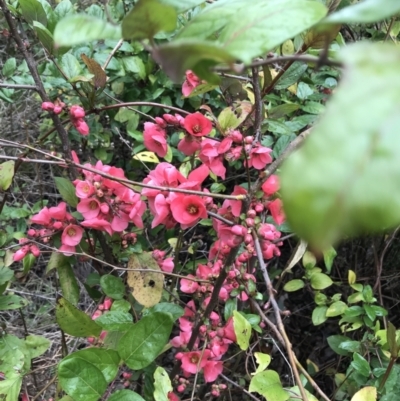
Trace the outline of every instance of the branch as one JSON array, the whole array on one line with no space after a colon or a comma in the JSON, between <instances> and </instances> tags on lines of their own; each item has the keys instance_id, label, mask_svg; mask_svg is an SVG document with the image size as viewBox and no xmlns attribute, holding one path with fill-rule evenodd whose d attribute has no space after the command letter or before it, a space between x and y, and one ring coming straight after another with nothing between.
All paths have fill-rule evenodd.
<instances>
[{"instance_id":1,"label":"branch","mask_svg":"<svg viewBox=\"0 0 400 401\"><path fill-rule=\"evenodd\" d=\"M37 91L38 89L36 86L32 85L13 84L6 83L0 83L0 88L16 89L20 89L33 90Z\"/></svg>"},{"instance_id":2,"label":"branch","mask_svg":"<svg viewBox=\"0 0 400 401\"><path fill-rule=\"evenodd\" d=\"M5 0L0 0L0 7L3 12L11 33L27 64L29 70L35 83L37 91L43 102L50 100L47 95L37 69L36 62L32 54L27 49L19 33L13 17L7 7ZM50 113L52 120L61 140L63 152L65 157L71 157L71 150L67 132L62 125L60 119L56 114ZM72 179L76 179L77 173L76 171L71 165L70 170L70 175Z\"/></svg>"}]
</instances>

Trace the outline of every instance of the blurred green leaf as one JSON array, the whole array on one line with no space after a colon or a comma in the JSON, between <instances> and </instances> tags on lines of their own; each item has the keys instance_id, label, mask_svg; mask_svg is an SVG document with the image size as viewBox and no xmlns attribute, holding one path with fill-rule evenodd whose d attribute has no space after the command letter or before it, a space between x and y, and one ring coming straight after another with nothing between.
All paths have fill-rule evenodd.
<instances>
[{"instance_id":1,"label":"blurred green leaf","mask_svg":"<svg viewBox=\"0 0 400 401\"><path fill-rule=\"evenodd\" d=\"M27 22L31 24L35 21L39 22L45 26L47 25L47 18L46 13L40 1L36 0L19 0L19 4L21 8L22 14L24 18Z\"/></svg>"},{"instance_id":2,"label":"blurred green leaf","mask_svg":"<svg viewBox=\"0 0 400 401\"><path fill-rule=\"evenodd\" d=\"M15 162L13 161L7 161L0 164L0 189L4 191L5 191L11 186L13 177L14 175L14 168Z\"/></svg>"}]
</instances>

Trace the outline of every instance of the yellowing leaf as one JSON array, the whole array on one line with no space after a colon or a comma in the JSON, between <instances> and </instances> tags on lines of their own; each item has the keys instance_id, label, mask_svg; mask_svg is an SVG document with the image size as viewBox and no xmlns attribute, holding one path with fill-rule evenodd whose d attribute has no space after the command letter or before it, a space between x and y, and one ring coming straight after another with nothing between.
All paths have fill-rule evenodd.
<instances>
[{"instance_id":1,"label":"yellowing leaf","mask_svg":"<svg viewBox=\"0 0 400 401\"><path fill-rule=\"evenodd\" d=\"M129 258L128 265L127 282L132 291L133 297L142 305L148 308L153 306L159 303L161 299L163 289L164 277L163 273L157 273L153 271L140 271L143 270L154 270L161 271L157 263L153 258L150 253L146 252L139 254L134 254Z\"/></svg>"},{"instance_id":2,"label":"yellowing leaf","mask_svg":"<svg viewBox=\"0 0 400 401\"><path fill-rule=\"evenodd\" d=\"M94 85L96 89L99 88L104 88L106 84L107 80L107 75L98 62L93 59L88 57L84 54L81 54L81 58L88 68L89 72L94 75L93 82Z\"/></svg>"},{"instance_id":3,"label":"yellowing leaf","mask_svg":"<svg viewBox=\"0 0 400 401\"><path fill-rule=\"evenodd\" d=\"M377 391L376 387L368 386L363 388L356 393L354 395L351 400L352 401L376 401L377 399Z\"/></svg>"},{"instance_id":4,"label":"yellowing leaf","mask_svg":"<svg viewBox=\"0 0 400 401\"><path fill-rule=\"evenodd\" d=\"M356 281L356 275L354 271L350 270L348 272L348 281L350 285L354 284Z\"/></svg>"},{"instance_id":5,"label":"yellowing leaf","mask_svg":"<svg viewBox=\"0 0 400 401\"><path fill-rule=\"evenodd\" d=\"M168 239L168 241L169 245L173 248L176 248L177 243L178 239L176 238L172 238Z\"/></svg>"},{"instance_id":6,"label":"yellowing leaf","mask_svg":"<svg viewBox=\"0 0 400 401\"><path fill-rule=\"evenodd\" d=\"M154 152L144 151L133 156L133 159L138 160L143 162L158 163L160 162L158 158L155 154Z\"/></svg>"},{"instance_id":7,"label":"yellowing leaf","mask_svg":"<svg viewBox=\"0 0 400 401\"><path fill-rule=\"evenodd\" d=\"M233 317L234 329L237 340L237 343L242 350L247 350L249 346L249 342L251 334L251 326L247 319L243 315L236 311L233 311Z\"/></svg>"},{"instance_id":8,"label":"yellowing leaf","mask_svg":"<svg viewBox=\"0 0 400 401\"><path fill-rule=\"evenodd\" d=\"M252 373L252 375L254 375L263 371L268 367L271 361L271 356L268 354L261 353L259 352L255 352L255 355L254 353L258 366L256 372Z\"/></svg>"}]
</instances>

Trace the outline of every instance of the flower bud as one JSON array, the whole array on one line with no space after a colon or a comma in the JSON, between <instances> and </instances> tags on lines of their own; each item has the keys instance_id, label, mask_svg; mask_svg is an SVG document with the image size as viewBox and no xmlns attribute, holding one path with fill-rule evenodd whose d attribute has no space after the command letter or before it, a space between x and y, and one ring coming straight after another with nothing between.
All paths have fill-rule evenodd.
<instances>
[{"instance_id":1,"label":"flower bud","mask_svg":"<svg viewBox=\"0 0 400 401\"><path fill-rule=\"evenodd\" d=\"M84 110L81 106L75 105L71 106L71 107L69 112L71 117L74 119L82 119L86 115Z\"/></svg>"},{"instance_id":2,"label":"flower bud","mask_svg":"<svg viewBox=\"0 0 400 401\"><path fill-rule=\"evenodd\" d=\"M53 111L55 106L54 107L54 103L50 102L43 102L41 106L42 110L49 111Z\"/></svg>"}]
</instances>

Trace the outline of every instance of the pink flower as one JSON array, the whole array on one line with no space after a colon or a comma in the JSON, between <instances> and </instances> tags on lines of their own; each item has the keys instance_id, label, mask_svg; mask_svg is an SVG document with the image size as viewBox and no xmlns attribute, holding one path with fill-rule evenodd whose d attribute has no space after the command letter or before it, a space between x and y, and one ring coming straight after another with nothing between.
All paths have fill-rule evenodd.
<instances>
[{"instance_id":1,"label":"pink flower","mask_svg":"<svg viewBox=\"0 0 400 401\"><path fill-rule=\"evenodd\" d=\"M181 279L180 284L180 290L185 293L191 294L196 292L199 288L199 285L197 281L195 281L187 279ZM187 277L190 278L195 278L194 276L189 274Z\"/></svg>"},{"instance_id":2,"label":"pink flower","mask_svg":"<svg viewBox=\"0 0 400 401\"><path fill-rule=\"evenodd\" d=\"M77 208L78 212L81 213L86 220L94 219L95 218L99 215L100 211L100 202L95 198L86 198L88 199L83 199L78 203Z\"/></svg>"},{"instance_id":3,"label":"pink flower","mask_svg":"<svg viewBox=\"0 0 400 401\"><path fill-rule=\"evenodd\" d=\"M88 181L78 181L76 185L76 196L81 199L85 199L89 197L93 194L95 190L93 185Z\"/></svg>"},{"instance_id":4,"label":"pink flower","mask_svg":"<svg viewBox=\"0 0 400 401\"><path fill-rule=\"evenodd\" d=\"M62 244L60 248L59 247L59 251L65 255L66 256L70 256L74 254L75 252L75 246L70 246Z\"/></svg>"},{"instance_id":5,"label":"pink flower","mask_svg":"<svg viewBox=\"0 0 400 401\"><path fill-rule=\"evenodd\" d=\"M78 119L73 122L73 124L74 126L79 133L84 136L87 136L89 133L90 132L88 124L82 119Z\"/></svg>"},{"instance_id":6,"label":"pink flower","mask_svg":"<svg viewBox=\"0 0 400 401\"><path fill-rule=\"evenodd\" d=\"M58 206L54 207L51 207L49 210L49 215L54 219L59 220L63 220L65 219L67 214L66 211L67 204L65 202L61 202Z\"/></svg>"},{"instance_id":7,"label":"pink flower","mask_svg":"<svg viewBox=\"0 0 400 401\"><path fill-rule=\"evenodd\" d=\"M191 70L187 70L189 71L186 71L186 78L183 84L182 89L182 93L185 97L189 96L194 89L194 88L198 86L202 83L201 82L200 78L195 75Z\"/></svg>"},{"instance_id":8,"label":"pink flower","mask_svg":"<svg viewBox=\"0 0 400 401\"><path fill-rule=\"evenodd\" d=\"M20 261L21 260L28 254L29 250L29 246L27 245L26 245L22 247L13 254L13 261L16 262Z\"/></svg>"},{"instance_id":9,"label":"pink flower","mask_svg":"<svg viewBox=\"0 0 400 401\"><path fill-rule=\"evenodd\" d=\"M175 220L182 224L186 226L191 226L197 223L199 219L207 218L207 211L205 207L204 202L199 196L195 195L183 195L179 194L171 203L171 211L173 216Z\"/></svg>"},{"instance_id":10,"label":"pink flower","mask_svg":"<svg viewBox=\"0 0 400 401\"><path fill-rule=\"evenodd\" d=\"M140 200L140 196L139 194L135 194L134 199L135 197L135 202L133 207L132 208L129 213L129 219L134 223L136 227L140 228L144 227L142 219L142 216L146 210L146 205L144 201Z\"/></svg>"},{"instance_id":11,"label":"pink flower","mask_svg":"<svg viewBox=\"0 0 400 401\"><path fill-rule=\"evenodd\" d=\"M49 213L49 209L46 207L44 207L39 213L31 217L31 223L38 224L46 226L50 224L51 217Z\"/></svg>"},{"instance_id":12,"label":"pink flower","mask_svg":"<svg viewBox=\"0 0 400 401\"><path fill-rule=\"evenodd\" d=\"M273 151L269 148L268 148L261 146L257 146L259 147L254 147L250 152L248 163L248 167L253 167L258 170L259 170L263 169L266 165L272 162L272 158L270 154Z\"/></svg>"},{"instance_id":13,"label":"pink flower","mask_svg":"<svg viewBox=\"0 0 400 401\"><path fill-rule=\"evenodd\" d=\"M42 110L49 111L53 111L54 107L55 107L54 103L50 102L43 102L41 106Z\"/></svg>"},{"instance_id":14,"label":"pink flower","mask_svg":"<svg viewBox=\"0 0 400 401\"><path fill-rule=\"evenodd\" d=\"M86 220L80 223L83 226L89 228L97 229L98 230L107 232L110 236L113 234L110 223L107 221L101 218L95 217L97 218L89 219L91 220Z\"/></svg>"},{"instance_id":15,"label":"pink flower","mask_svg":"<svg viewBox=\"0 0 400 401\"><path fill-rule=\"evenodd\" d=\"M206 349L203 353L203 356L201 351L194 351L183 353L181 360L182 365L182 369L186 372L194 374L200 370L207 364L207 360L209 359L211 351Z\"/></svg>"},{"instance_id":16,"label":"pink flower","mask_svg":"<svg viewBox=\"0 0 400 401\"><path fill-rule=\"evenodd\" d=\"M188 133L194 136L199 137L208 135L212 129L212 125L211 121L206 118L202 113L196 112L185 117L184 122L184 127Z\"/></svg>"},{"instance_id":17,"label":"pink flower","mask_svg":"<svg viewBox=\"0 0 400 401\"><path fill-rule=\"evenodd\" d=\"M239 217L241 212L242 201L240 200L225 200L222 207L226 208L230 207L232 215L236 217ZM235 186L232 195L246 195L248 191L244 188L240 186Z\"/></svg>"},{"instance_id":18,"label":"pink flower","mask_svg":"<svg viewBox=\"0 0 400 401\"><path fill-rule=\"evenodd\" d=\"M151 227L153 228L159 225L160 224L165 224L171 213L170 206L163 194L158 194L155 198L153 205L154 215L154 219L153 219Z\"/></svg>"},{"instance_id":19,"label":"pink flower","mask_svg":"<svg viewBox=\"0 0 400 401\"><path fill-rule=\"evenodd\" d=\"M32 256L39 257L40 253L40 252L39 248L35 245L33 244L34 245L30 245L29 251L30 249L30 252L34 255Z\"/></svg>"},{"instance_id":20,"label":"pink flower","mask_svg":"<svg viewBox=\"0 0 400 401\"><path fill-rule=\"evenodd\" d=\"M179 142L177 147L179 151L180 151L187 156L190 156L200 149L201 145L198 139L194 137L189 135L185 135Z\"/></svg>"},{"instance_id":21,"label":"pink flower","mask_svg":"<svg viewBox=\"0 0 400 401\"><path fill-rule=\"evenodd\" d=\"M64 245L70 246L74 246L78 245L82 238L83 233L83 229L79 226L77 225L69 224L64 230L61 237L61 243Z\"/></svg>"},{"instance_id":22,"label":"pink flower","mask_svg":"<svg viewBox=\"0 0 400 401\"><path fill-rule=\"evenodd\" d=\"M204 378L205 382L212 382L216 380L218 376L222 373L223 369L223 362L221 361L215 361L209 360L211 361L207 361L203 368L203 370Z\"/></svg>"},{"instance_id":23,"label":"pink flower","mask_svg":"<svg viewBox=\"0 0 400 401\"><path fill-rule=\"evenodd\" d=\"M85 118L85 112L83 108L81 106L77 105L72 105L69 112L72 119L82 119L84 116Z\"/></svg>"},{"instance_id":24,"label":"pink flower","mask_svg":"<svg viewBox=\"0 0 400 401\"><path fill-rule=\"evenodd\" d=\"M225 179L226 170L223 164L223 156L218 153L219 142L207 138L202 141L201 146L201 150L199 156L200 160L216 175L224 179Z\"/></svg>"},{"instance_id":25,"label":"pink flower","mask_svg":"<svg viewBox=\"0 0 400 401\"><path fill-rule=\"evenodd\" d=\"M280 225L284 222L286 218L283 209L282 200L278 199L273 200L275 201L269 202L267 206L270 211L273 218L278 225Z\"/></svg>"},{"instance_id":26,"label":"pink flower","mask_svg":"<svg viewBox=\"0 0 400 401\"><path fill-rule=\"evenodd\" d=\"M262 187L261 187L263 191L266 196L270 196L272 195L279 190L280 185L279 184L279 179L277 175L271 175L262 185Z\"/></svg>"},{"instance_id":27,"label":"pink flower","mask_svg":"<svg viewBox=\"0 0 400 401\"><path fill-rule=\"evenodd\" d=\"M224 338L225 338L232 341L232 342L236 342L236 335L234 330L233 319L231 318L229 318L224 328Z\"/></svg>"},{"instance_id":28,"label":"pink flower","mask_svg":"<svg viewBox=\"0 0 400 401\"><path fill-rule=\"evenodd\" d=\"M167 395L169 401L180 401L180 399L176 394L171 391L171 393L170 391Z\"/></svg>"},{"instance_id":29,"label":"pink flower","mask_svg":"<svg viewBox=\"0 0 400 401\"><path fill-rule=\"evenodd\" d=\"M173 125L180 126L182 122L183 124L184 119L181 115L177 114L174 116L170 114L164 114L163 117L166 122L171 125Z\"/></svg>"},{"instance_id":30,"label":"pink flower","mask_svg":"<svg viewBox=\"0 0 400 401\"><path fill-rule=\"evenodd\" d=\"M150 151L154 152L160 157L164 157L167 153L168 148L166 138L166 134L165 130L158 125L147 121L144 125L144 129L143 138L145 147Z\"/></svg>"},{"instance_id":31,"label":"pink flower","mask_svg":"<svg viewBox=\"0 0 400 401\"><path fill-rule=\"evenodd\" d=\"M170 343L173 347L178 348L179 348L183 347L187 345L190 339L192 333L189 331L186 332L182 331L181 330L180 334L172 339L171 339Z\"/></svg>"},{"instance_id":32,"label":"pink flower","mask_svg":"<svg viewBox=\"0 0 400 401\"><path fill-rule=\"evenodd\" d=\"M160 267L162 271L170 273L174 270L174 261L172 257L168 258L165 258L167 259L163 260Z\"/></svg>"}]
</instances>

